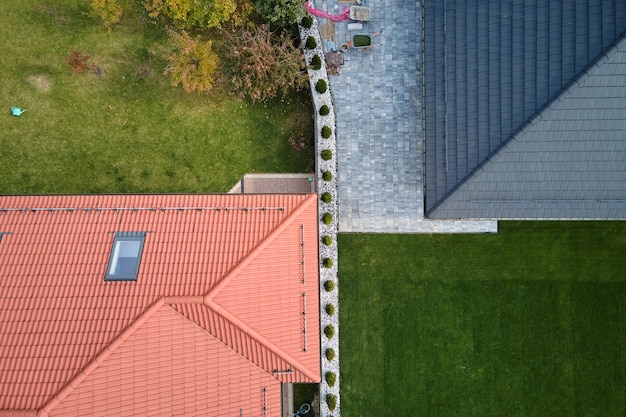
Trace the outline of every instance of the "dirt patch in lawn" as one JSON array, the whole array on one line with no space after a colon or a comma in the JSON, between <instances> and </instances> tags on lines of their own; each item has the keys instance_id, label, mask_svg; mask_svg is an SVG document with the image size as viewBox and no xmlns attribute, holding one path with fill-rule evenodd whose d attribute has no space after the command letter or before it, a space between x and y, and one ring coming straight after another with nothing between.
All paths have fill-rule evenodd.
<instances>
[{"instance_id":1,"label":"dirt patch in lawn","mask_svg":"<svg viewBox=\"0 0 626 417\"><path fill-rule=\"evenodd\" d=\"M26 78L26 81L34 87L38 91L42 93L49 93L52 87L52 83L49 77L45 75L31 75Z\"/></svg>"}]
</instances>

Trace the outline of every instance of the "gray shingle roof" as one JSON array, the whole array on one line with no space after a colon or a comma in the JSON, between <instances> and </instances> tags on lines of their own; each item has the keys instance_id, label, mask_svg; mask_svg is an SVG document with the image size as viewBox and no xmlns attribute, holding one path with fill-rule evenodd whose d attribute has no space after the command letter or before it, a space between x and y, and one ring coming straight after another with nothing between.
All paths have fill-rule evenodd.
<instances>
[{"instance_id":1,"label":"gray shingle roof","mask_svg":"<svg viewBox=\"0 0 626 417\"><path fill-rule=\"evenodd\" d=\"M580 201L592 201L599 197L588 189L604 179L622 191L613 180L623 174L623 167L608 164L612 170L603 169L593 172L596 166L588 153L584 161L575 158L585 140L579 136L570 141L546 140L542 135L551 137L567 130L571 120L588 119L589 123L607 116L619 127L626 121L617 104L601 104L613 85L620 85L625 66L598 80L602 88L588 93L594 97L571 104L567 111L551 112L555 96L576 86L576 79L597 60L626 31L626 3L622 0L491 0L450 0L425 3L425 46L426 94L425 98L426 178L425 208L428 216L462 218L555 217L536 214L563 212L559 207L579 206ZM504 152L533 152L530 143L550 147L539 154L573 154L572 162L583 162L597 182L580 185L578 193L574 193L576 182L564 173L554 175L566 177L572 182L569 193L561 197L546 195L552 208L532 209L548 204L527 200L538 196L520 192L541 189L549 194L551 190L536 183L539 174L523 164L529 158L522 155L508 155L512 167L500 167L500 173L519 174L508 182L508 188L501 192L491 183L477 184L475 192L494 190L489 200L491 205L498 200L496 215L479 212L474 203L462 203L461 197L474 198L459 192L478 178L490 159ZM553 113L531 142L528 138L524 150L514 146L520 132L534 126L530 121L541 113L540 121L548 118L543 112ZM619 132L612 129L593 142L600 149L620 146ZM586 204L585 215L557 216L564 217L605 217L593 204ZM520 191L515 197L506 192L512 187ZM536 164L545 162L545 156L532 161ZM563 170L566 164L553 167Z\"/></svg>"},{"instance_id":2,"label":"gray shingle roof","mask_svg":"<svg viewBox=\"0 0 626 417\"><path fill-rule=\"evenodd\" d=\"M430 215L437 218L626 218L626 38L610 50L499 150L481 167L444 200Z\"/></svg>"}]
</instances>

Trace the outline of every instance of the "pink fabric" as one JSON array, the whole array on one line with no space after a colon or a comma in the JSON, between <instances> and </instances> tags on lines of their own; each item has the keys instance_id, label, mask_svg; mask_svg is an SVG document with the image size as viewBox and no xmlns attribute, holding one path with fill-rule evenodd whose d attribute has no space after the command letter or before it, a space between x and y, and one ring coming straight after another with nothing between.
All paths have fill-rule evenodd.
<instances>
[{"instance_id":1,"label":"pink fabric","mask_svg":"<svg viewBox=\"0 0 626 417\"><path fill-rule=\"evenodd\" d=\"M329 19L334 22L343 21L349 19L349 15L350 11L348 7L342 8L341 14L335 15L327 12L323 10L313 8L308 1L304 4L309 13L316 16Z\"/></svg>"}]
</instances>

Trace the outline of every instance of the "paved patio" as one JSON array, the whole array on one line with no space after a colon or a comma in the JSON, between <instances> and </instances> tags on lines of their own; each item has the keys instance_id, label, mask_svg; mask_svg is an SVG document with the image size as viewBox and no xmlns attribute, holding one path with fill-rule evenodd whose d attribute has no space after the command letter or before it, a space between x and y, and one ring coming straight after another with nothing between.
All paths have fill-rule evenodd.
<instances>
[{"instance_id":1,"label":"paved patio","mask_svg":"<svg viewBox=\"0 0 626 417\"><path fill-rule=\"evenodd\" d=\"M361 4L372 8L372 21L363 24L363 29L348 32L348 21L335 24L334 44L337 49L354 34L370 34L383 30L374 40L384 44L368 51L350 49L345 52L340 75L330 78L337 119L338 174L339 190L339 231L344 232L402 232L415 231L418 223L423 217L423 195L421 107L422 100L421 81L421 5L414 0L368 0ZM315 6L337 14L346 6L335 0L316 0ZM326 42L325 47L333 47Z\"/></svg>"},{"instance_id":2,"label":"paved patio","mask_svg":"<svg viewBox=\"0 0 626 417\"><path fill-rule=\"evenodd\" d=\"M492 232L497 230L497 222L445 222L424 220L423 205L423 164L422 93L422 40L421 3L414 0L363 0L362 5L372 8L372 20L364 23L362 29L348 31L348 21L335 23L334 28L324 28L327 19L318 19L323 33L330 33L329 40L323 41L325 50L338 49L355 34L371 34L383 30L382 34L374 38L375 43L384 44L366 51L352 48L343 53L344 63L338 76L331 76L330 81L337 121L337 137L339 200L339 232L425 233ZM315 7L338 15L348 4L339 4L337 0L315 0Z\"/></svg>"}]
</instances>

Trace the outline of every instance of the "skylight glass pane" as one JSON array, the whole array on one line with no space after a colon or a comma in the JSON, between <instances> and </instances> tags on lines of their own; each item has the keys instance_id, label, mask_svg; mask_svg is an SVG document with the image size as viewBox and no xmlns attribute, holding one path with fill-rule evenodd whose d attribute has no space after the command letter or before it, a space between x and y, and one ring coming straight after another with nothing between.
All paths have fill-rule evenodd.
<instances>
[{"instance_id":1,"label":"skylight glass pane","mask_svg":"<svg viewBox=\"0 0 626 417\"><path fill-rule=\"evenodd\" d=\"M136 280L138 274L145 237L145 233L130 232L122 233L121 232L116 234L113 244L106 276L104 280Z\"/></svg>"}]
</instances>

